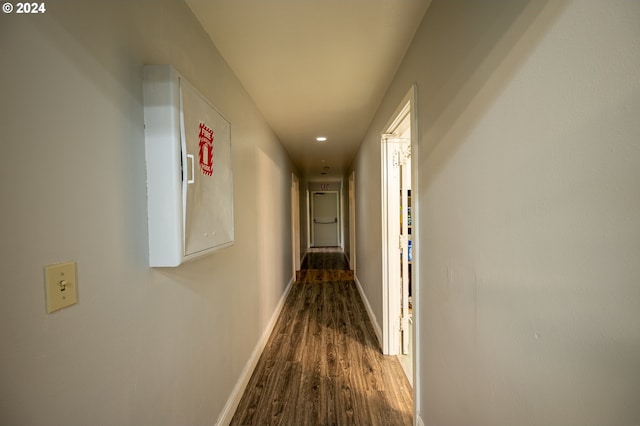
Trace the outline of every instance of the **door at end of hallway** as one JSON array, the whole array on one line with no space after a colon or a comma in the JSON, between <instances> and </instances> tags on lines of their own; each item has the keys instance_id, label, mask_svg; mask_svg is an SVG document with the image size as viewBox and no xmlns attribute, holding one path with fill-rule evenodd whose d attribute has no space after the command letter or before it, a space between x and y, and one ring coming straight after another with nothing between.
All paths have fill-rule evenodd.
<instances>
[{"instance_id":1,"label":"door at end of hallway","mask_svg":"<svg viewBox=\"0 0 640 426\"><path fill-rule=\"evenodd\" d=\"M312 201L311 205L312 215L312 247L335 247L339 246L339 215L338 192L334 191L314 191L312 194Z\"/></svg>"}]
</instances>

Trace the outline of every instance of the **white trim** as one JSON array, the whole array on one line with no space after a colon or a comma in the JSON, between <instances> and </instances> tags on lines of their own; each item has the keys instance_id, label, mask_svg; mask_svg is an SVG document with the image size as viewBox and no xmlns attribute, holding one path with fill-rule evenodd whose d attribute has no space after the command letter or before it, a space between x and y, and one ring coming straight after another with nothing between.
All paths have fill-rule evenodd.
<instances>
[{"instance_id":1,"label":"white trim","mask_svg":"<svg viewBox=\"0 0 640 426\"><path fill-rule=\"evenodd\" d=\"M301 259L300 252L300 203L299 178L292 172L291 202L292 226L292 252L293 260L292 258L293 274L295 278L296 271L300 269L300 263Z\"/></svg>"},{"instance_id":2,"label":"white trim","mask_svg":"<svg viewBox=\"0 0 640 426\"><path fill-rule=\"evenodd\" d=\"M355 283L365 307L370 320L373 326L379 345L381 345L382 339L382 332L372 308L365 294L361 284L357 276L354 273L354 279Z\"/></svg>"},{"instance_id":3,"label":"white trim","mask_svg":"<svg viewBox=\"0 0 640 426\"><path fill-rule=\"evenodd\" d=\"M345 248L344 243L345 240L344 235L344 222L345 224L344 215L345 215L344 208L345 207L344 198L345 195L342 183L341 184L341 188L338 195L339 211L340 216L339 229L339 247L342 249L343 253Z\"/></svg>"},{"instance_id":4,"label":"white trim","mask_svg":"<svg viewBox=\"0 0 640 426\"><path fill-rule=\"evenodd\" d=\"M382 256L383 337L382 342L382 350L385 355L399 355L401 339L400 332L401 299L399 290L402 285L396 281L400 279L401 273L400 256L401 250L398 243L398 239L401 235L400 224L400 213L397 209L400 204L400 170L397 166L394 157L395 153L402 141L401 136L407 129L403 124L408 117L412 144L417 136L413 131L415 117L412 110L415 104L415 97L416 87L414 83L387 122L381 135L381 170Z\"/></svg>"},{"instance_id":5,"label":"white trim","mask_svg":"<svg viewBox=\"0 0 640 426\"><path fill-rule=\"evenodd\" d=\"M408 96L411 102L410 119L411 132L412 172L411 180L412 186L412 271L412 295L413 311L412 344L413 377L414 417L418 426L424 426L421 416L421 400L422 390L420 361L421 351L421 306L420 255L421 248L420 237L421 219L419 181L419 149L420 141L418 107L418 85L414 83L409 91Z\"/></svg>"},{"instance_id":6,"label":"white trim","mask_svg":"<svg viewBox=\"0 0 640 426\"><path fill-rule=\"evenodd\" d=\"M291 289L294 282L294 277L289 282L270 320L262 334L246 364L239 378L216 423L217 426L229 425L233 417L256 366L280 315L284 306L285 301Z\"/></svg>"},{"instance_id":7,"label":"white trim","mask_svg":"<svg viewBox=\"0 0 640 426\"><path fill-rule=\"evenodd\" d=\"M356 231L355 188L355 171L353 171L349 177L348 191L349 213L349 240L350 244L349 251L349 261L350 269L356 273Z\"/></svg>"},{"instance_id":8,"label":"white trim","mask_svg":"<svg viewBox=\"0 0 640 426\"><path fill-rule=\"evenodd\" d=\"M311 234L311 219L312 221L311 215L310 196L310 192L308 188L306 190L306 231L307 235L306 246L307 250L312 247Z\"/></svg>"},{"instance_id":9,"label":"white trim","mask_svg":"<svg viewBox=\"0 0 640 426\"><path fill-rule=\"evenodd\" d=\"M399 168L394 167L393 155L396 143L391 141L383 133L381 143L381 193L382 261L382 299L383 317L382 351L386 355L397 355L399 347L400 294L392 289L394 280L399 279L400 275L400 249L398 243L398 238L400 234L400 224L398 206L400 205L399 192L400 187Z\"/></svg>"}]
</instances>

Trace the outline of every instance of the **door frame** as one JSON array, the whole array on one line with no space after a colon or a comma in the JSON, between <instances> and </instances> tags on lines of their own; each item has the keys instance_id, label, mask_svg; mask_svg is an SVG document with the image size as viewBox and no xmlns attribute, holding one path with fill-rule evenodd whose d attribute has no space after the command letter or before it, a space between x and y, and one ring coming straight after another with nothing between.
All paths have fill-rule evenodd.
<instances>
[{"instance_id":1,"label":"door frame","mask_svg":"<svg viewBox=\"0 0 640 426\"><path fill-rule=\"evenodd\" d=\"M382 205L381 209L382 221L382 276L383 298L383 354L388 355L397 355L400 342L400 306L401 300L398 288L398 280L401 275L401 266L399 260L402 252L399 245L400 227L400 216L398 207L400 206L400 183L399 168L394 166L394 158L397 144L391 141L387 134L382 134L381 151Z\"/></svg>"},{"instance_id":2,"label":"door frame","mask_svg":"<svg viewBox=\"0 0 640 426\"><path fill-rule=\"evenodd\" d=\"M300 268L301 264L300 235L300 201L299 178L292 172L291 191L291 198L292 236L292 255L293 277L295 282L296 273Z\"/></svg>"},{"instance_id":3,"label":"door frame","mask_svg":"<svg viewBox=\"0 0 640 426\"><path fill-rule=\"evenodd\" d=\"M387 188L388 166L394 159L389 158L390 152L386 143L386 138L398 125L405 116L405 109L409 109L411 136L411 143L412 216L412 269L411 273L413 313L413 346L412 344L414 397L418 397L419 383L416 379L419 375L417 360L419 355L420 342L419 337L419 311L420 307L419 288L420 255L419 232L420 227L419 216L418 162L417 91L417 87L414 83L404 97L384 127L385 132L381 136L382 206L382 250L383 254L382 271L383 315L382 339L383 353L389 355L398 354L400 342L399 328L400 324L400 300L399 293L396 288L391 288L389 279L392 274L399 274L399 271L389 267L389 256L394 256L393 247L398 247L398 241L391 241L389 235L395 233L394 229L390 234L389 226L396 226L389 223L387 210L389 203L395 200L399 203L400 194L390 194Z\"/></svg>"},{"instance_id":4,"label":"door frame","mask_svg":"<svg viewBox=\"0 0 640 426\"><path fill-rule=\"evenodd\" d=\"M350 269L356 274L356 227L355 192L355 171L352 171L348 181L348 191L349 213L349 261Z\"/></svg>"}]
</instances>

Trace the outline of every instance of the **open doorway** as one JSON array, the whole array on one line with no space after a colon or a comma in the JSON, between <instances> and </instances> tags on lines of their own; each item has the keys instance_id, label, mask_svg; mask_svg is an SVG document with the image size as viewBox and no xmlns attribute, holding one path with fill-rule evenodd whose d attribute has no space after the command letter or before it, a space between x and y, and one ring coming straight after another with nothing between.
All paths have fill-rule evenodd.
<instances>
[{"instance_id":1,"label":"open doorway","mask_svg":"<svg viewBox=\"0 0 640 426\"><path fill-rule=\"evenodd\" d=\"M416 244L415 232L416 202L417 195L413 189L414 168L411 161L414 144L412 129L415 125L412 110L416 90L412 88L389 121L381 140L383 248L383 348L384 354L397 355L408 379L413 385L414 369L413 318L415 310L414 295L417 282L416 268L414 264Z\"/></svg>"}]
</instances>

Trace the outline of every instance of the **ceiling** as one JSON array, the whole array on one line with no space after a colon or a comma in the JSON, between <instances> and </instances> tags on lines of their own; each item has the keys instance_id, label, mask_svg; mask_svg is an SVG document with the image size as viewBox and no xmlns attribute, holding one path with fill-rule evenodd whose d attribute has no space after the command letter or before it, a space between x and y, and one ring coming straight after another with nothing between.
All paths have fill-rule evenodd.
<instances>
[{"instance_id":1,"label":"ceiling","mask_svg":"<svg viewBox=\"0 0 640 426\"><path fill-rule=\"evenodd\" d=\"M348 169L385 92L431 0L185 0L227 62L253 99L303 175L310 181L340 179ZM317 136L327 136L327 142L316 143Z\"/></svg>"}]
</instances>

